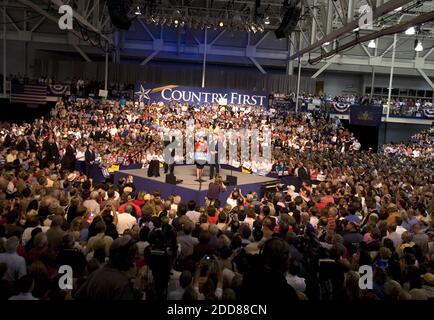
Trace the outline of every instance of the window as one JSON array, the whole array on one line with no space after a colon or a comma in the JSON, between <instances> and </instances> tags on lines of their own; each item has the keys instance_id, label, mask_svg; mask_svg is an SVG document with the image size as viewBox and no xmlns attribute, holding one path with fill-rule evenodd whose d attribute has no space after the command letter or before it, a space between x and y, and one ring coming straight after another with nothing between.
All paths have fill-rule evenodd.
<instances>
[{"instance_id":1,"label":"window","mask_svg":"<svg viewBox=\"0 0 434 320\"><path fill-rule=\"evenodd\" d=\"M417 93L417 97L425 97L425 91L423 90L418 90Z\"/></svg>"},{"instance_id":2,"label":"window","mask_svg":"<svg viewBox=\"0 0 434 320\"><path fill-rule=\"evenodd\" d=\"M379 87L375 87L374 90L374 94L382 94L382 92L383 88Z\"/></svg>"}]
</instances>

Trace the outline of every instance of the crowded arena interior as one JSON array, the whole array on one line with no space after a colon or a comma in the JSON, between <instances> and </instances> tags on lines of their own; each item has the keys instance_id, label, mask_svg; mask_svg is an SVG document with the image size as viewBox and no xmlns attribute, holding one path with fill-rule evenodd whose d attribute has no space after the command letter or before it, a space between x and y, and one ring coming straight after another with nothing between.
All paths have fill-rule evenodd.
<instances>
[{"instance_id":1,"label":"crowded arena interior","mask_svg":"<svg viewBox=\"0 0 434 320\"><path fill-rule=\"evenodd\" d=\"M434 1L396 0L118 0L1 0L0 181L0 300L74 300L87 301L132 300L164 301L168 300L275 301L434 300L434 82Z\"/></svg>"}]
</instances>

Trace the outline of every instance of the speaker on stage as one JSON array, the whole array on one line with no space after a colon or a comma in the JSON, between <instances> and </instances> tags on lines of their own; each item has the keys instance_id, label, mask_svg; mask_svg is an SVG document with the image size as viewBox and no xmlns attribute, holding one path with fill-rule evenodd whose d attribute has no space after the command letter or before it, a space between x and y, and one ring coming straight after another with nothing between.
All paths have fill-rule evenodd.
<instances>
[{"instance_id":1,"label":"speaker on stage","mask_svg":"<svg viewBox=\"0 0 434 320\"><path fill-rule=\"evenodd\" d=\"M149 166L148 171L147 173L148 177L158 177L160 176L159 171L159 165L160 165L158 160L151 160Z\"/></svg>"},{"instance_id":2,"label":"speaker on stage","mask_svg":"<svg viewBox=\"0 0 434 320\"><path fill-rule=\"evenodd\" d=\"M229 186L232 186L237 185L237 178L236 176L228 175L226 177L226 182L225 184Z\"/></svg>"}]
</instances>

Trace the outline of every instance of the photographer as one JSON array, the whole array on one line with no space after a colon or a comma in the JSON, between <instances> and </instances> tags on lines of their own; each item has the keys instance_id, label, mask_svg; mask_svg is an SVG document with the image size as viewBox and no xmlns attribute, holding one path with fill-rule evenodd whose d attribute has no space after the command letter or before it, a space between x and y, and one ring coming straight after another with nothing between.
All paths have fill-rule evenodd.
<instances>
[{"instance_id":1,"label":"photographer","mask_svg":"<svg viewBox=\"0 0 434 320\"><path fill-rule=\"evenodd\" d=\"M207 196L207 200L206 204L207 206L214 205L214 201L219 200L220 193L224 192L226 191L226 187L224 184L221 176L216 175L213 183L212 181L209 185Z\"/></svg>"},{"instance_id":2,"label":"photographer","mask_svg":"<svg viewBox=\"0 0 434 320\"><path fill-rule=\"evenodd\" d=\"M220 262L215 255L206 255L196 266L195 274L193 284L194 289L198 296L198 300L219 300L222 298L223 290L223 283L222 270Z\"/></svg>"}]
</instances>

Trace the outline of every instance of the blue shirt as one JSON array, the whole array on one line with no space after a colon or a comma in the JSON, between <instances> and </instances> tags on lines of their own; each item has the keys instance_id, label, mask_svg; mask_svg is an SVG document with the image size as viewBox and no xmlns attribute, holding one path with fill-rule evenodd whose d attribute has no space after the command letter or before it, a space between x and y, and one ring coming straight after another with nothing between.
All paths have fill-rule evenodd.
<instances>
[{"instance_id":1,"label":"blue shirt","mask_svg":"<svg viewBox=\"0 0 434 320\"><path fill-rule=\"evenodd\" d=\"M345 218L347 221L354 222L358 224L360 224L360 222L361 222L359 217L356 215L347 215Z\"/></svg>"}]
</instances>

